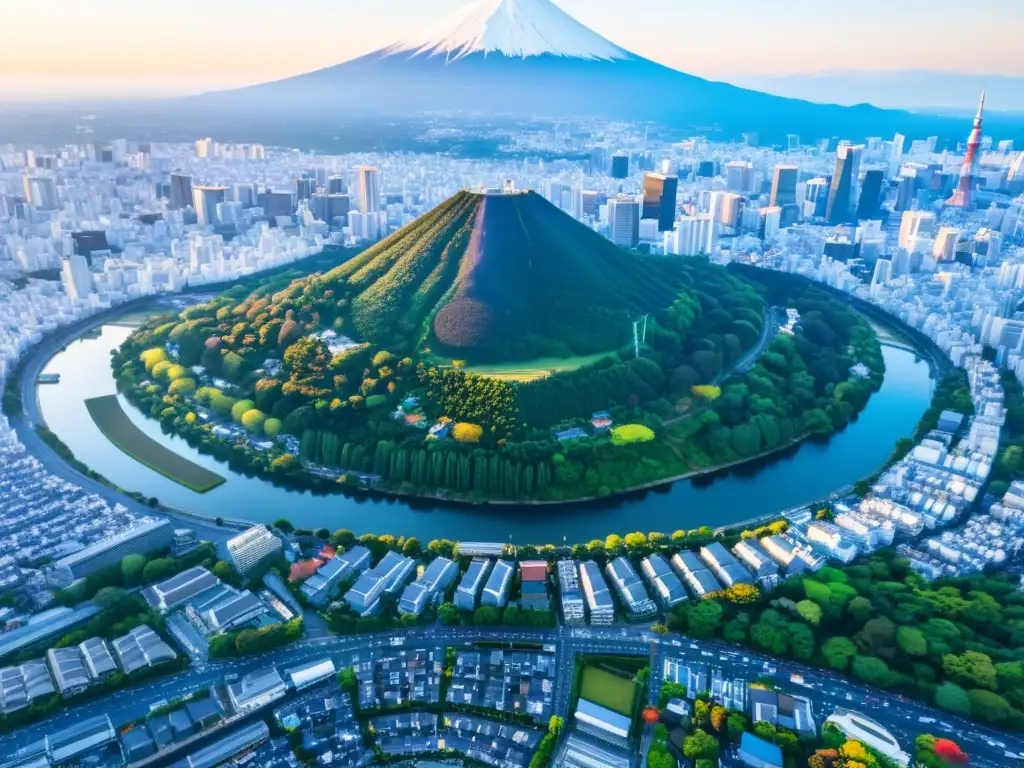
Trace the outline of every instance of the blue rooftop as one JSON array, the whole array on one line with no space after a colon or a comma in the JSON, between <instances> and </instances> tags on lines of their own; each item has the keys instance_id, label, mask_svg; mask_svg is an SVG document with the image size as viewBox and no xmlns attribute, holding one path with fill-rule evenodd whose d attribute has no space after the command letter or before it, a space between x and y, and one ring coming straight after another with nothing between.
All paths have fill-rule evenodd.
<instances>
[{"instance_id":1,"label":"blue rooftop","mask_svg":"<svg viewBox=\"0 0 1024 768\"><path fill-rule=\"evenodd\" d=\"M782 752L780 747L752 734L748 732L742 733L740 748L741 752L748 754L770 765L783 766L783 761Z\"/></svg>"}]
</instances>

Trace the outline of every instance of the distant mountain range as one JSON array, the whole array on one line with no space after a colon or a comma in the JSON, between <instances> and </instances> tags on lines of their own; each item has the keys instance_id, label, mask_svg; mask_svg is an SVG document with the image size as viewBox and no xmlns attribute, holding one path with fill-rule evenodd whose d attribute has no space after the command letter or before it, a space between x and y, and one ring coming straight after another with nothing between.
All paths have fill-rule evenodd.
<instances>
[{"instance_id":1,"label":"distant mountain range","mask_svg":"<svg viewBox=\"0 0 1024 768\"><path fill-rule=\"evenodd\" d=\"M426 112L555 117L577 115L666 123L682 132L703 133L719 138L738 138L744 132L759 132L762 143L783 143L788 132L811 138L834 136L856 139L871 135L890 136L898 131L913 139L934 134L950 140L966 134L970 126L945 117L881 109L867 104L844 106L781 97L704 79L668 68L620 47L578 22L549 0L474 0L453 18L420 35L345 63L274 82L201 95L177 102L177 108L203 114L246 114L253 124L284 120L330 124L357 115L408 115ZM822 93L822 102L834 102L842 94ZM977 101L977 92L965 106Z\"/></svg>"},{"instance_id":2,"label":"distant mountain range","mask_svg":"<svg viewBox=\"0 0 1024 768\"><path fill-rule=\"evenodd\" d=\"M952 114L973 115L982 88L988 88L988 112L1024 113L1024 77L968 74L920 70L886 72L834 71L816 74L776 75L743 75L732 78L737 84L785 97L821 101L830 101L845 105L868 103L881 107L922 111L940 111Z\"/></svg>"}]
</instances>

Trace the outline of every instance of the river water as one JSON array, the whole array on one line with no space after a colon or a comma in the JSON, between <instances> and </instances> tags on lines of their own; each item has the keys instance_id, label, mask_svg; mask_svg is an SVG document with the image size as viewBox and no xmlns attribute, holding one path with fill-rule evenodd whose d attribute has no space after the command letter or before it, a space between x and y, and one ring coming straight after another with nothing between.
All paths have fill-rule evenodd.
<instances>
[{"instance_id":1,"label":"river water","mask_svg":"<svg viewBox=\"0 0 1024 768\"><path fill-rule=\"evenodd\" d=\"M157 422L147 418L122 398L125 411L142 430L177 452L227 478L226 484L200 495L139 464L109 443L92 421L83 403L87 399L116 392L108 356L132 333L129 322L102 326L95 334L75 341L53 358L43 370L61 374L60 384L38 386L40 408L48 426L89 466L123 488L159 498L165 504L199 513L267 522L284 516L300 527L338 529L415 536L424 541L439 537L524 543L573 543L636 530L669 532L706 525L715 527L784 511L822 498L872 473L887 459L897 439L910 435L930 401L933 385L927 364L905 350L883 347L887 370L884 383L855 422L827 442L805 442L784 456L754 463L714 477L682 482L657 490L605 502L534 507L522 505L495 506L435 505L425 501L321 496L278 488L264 481L235 474L225 465L192 449L183 439L163 434Z\"/></svg>"}]
</instances>

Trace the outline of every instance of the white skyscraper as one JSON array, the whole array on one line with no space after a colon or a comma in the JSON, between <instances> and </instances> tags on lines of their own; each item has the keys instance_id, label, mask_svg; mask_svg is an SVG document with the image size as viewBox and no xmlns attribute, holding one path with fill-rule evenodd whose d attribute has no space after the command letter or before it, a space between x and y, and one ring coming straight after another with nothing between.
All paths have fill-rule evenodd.
<instances>
[{"instance_id":1,"label":"white skyscraper","mask_svg":"<svg viewBox=\"0 0 1024 768\"><path fill-rule=\"evenodd\" d=\"M193 205L197 218L198 224L203 227L218 223L217 214L217 204L225 202L227 188L222 186L196 186L192 188L193 196Z\"/></svg>"},{"instance_id":2,"label":"white skyscraper","mask_svg":"<svg viewBox=\"0 0 1024 768\"><path fill-rule=\"evenodd\" d=\"M55 181L52 177L24 175L23 180L24 194L27 202L34 207L43 210L55 210L58 206Z\"/></svg>"},{"instance_id":3,"label":"white skyscraper","mask_svg":"<svg viewBox=\"0 0 1024 768\"><path fill-rule=\"evenodd\" d=\"M935 214L928 211L905 211L901 221L899 240L899 248L906 250L912 250L912 238L923 237L929 237L935 229Z\"/></svg>"},{"instance_id":4,"label":"white skyscraper","mask_svg":"<svg viewBox=\"0 0 1024 768\"><path fill-rule=\"evenodd\" d=\"M196 156L199 158L207 158L213 156L213 139L208 137L196 140L195 144Z\"/></svg>"},{"instance_id":5,"label":"white skyscraper","mask_svg":"<svg viewBox=\"0 0 1024 768\"><path fill-rule=\"evenodd\" d=\"M676 230L663 233L665 252L673 255L712 254L717 248L719 226L711 214L707 213L694 216L682 216L676 222Z\"/></svg>"},{"instance_id":6,"label":"white skyscraper","mask_svg":"<svg viewBox=\"0 0 1024 768\"><path fill-rule=\"evenodd\" d=\"M953 261L955 257L956 247L962 231L956 228L943 226L940 229L936 237L932 252L932 255L937 262L948 261Z\"/></svg>"},{"instance_id":7,"label":"white skyscraper","mask_svg":"<svg viewBox=\"0 0 1024 768\"><path fill-rule=\"evenodd\" d=\"M62 269L62 283L68 296L73 301L82 301L92 292L92 275L85 256L74 254L63 258Z\"/></svg>"},{"instance_id":8,"label":"white skyscraper","mask_svg":"<svg viewBox=\"0 0 1024 768\"><path fill-rule=\"evenodd\" d=\"M892 279L893 273L893 265L892 261L885 259L878 259L875 264L874 272L871 283L871 287L873 294L878 286L884 285L887 282Z\"/></svg>"},{"instance_id":9,"label":"white skyscraper","mask_svg":"<svg viewBox=\"0 0 1024 768\"><path fill-rule=\"evenodd\" d=\"M608 200L609 237L611 241L618 245L631 248L636 246L639 241L640 206L636 200L627 196L622 196Z\"/></svg>"},{"instance_id":10,"label":"white skyscraper","mask_svg":"<svg viewBox=\"0 0 1024 768\"><path fill-rule=\"evenodd\" d=\"M739 193L746 193L752 190L753 186L753 164L747 161L732 161L726 164L726 177L727 187L730 192Z\"/></svg>"},{"instance_id":11,"label":"white skyscraper","mask_svg":"<svg viewBox=\"0 0 1024 768\"><path fill-rule=\"evenodd\" d=\"M379 212L381 207L380 194L380 181L378 168L361 166L357 170L360 192L360 212L364 215Z\"/></svg>"}]
</instances>

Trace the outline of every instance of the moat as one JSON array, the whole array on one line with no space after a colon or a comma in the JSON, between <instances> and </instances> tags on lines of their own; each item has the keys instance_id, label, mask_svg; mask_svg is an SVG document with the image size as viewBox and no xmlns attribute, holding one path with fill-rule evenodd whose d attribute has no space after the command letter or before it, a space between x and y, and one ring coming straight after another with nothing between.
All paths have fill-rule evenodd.
<instances>
[{"instance_id":1,"label":"moat","mask_svg":"<svg viewBox=\"0 0 1024 768\"><path fill-rule=\"evenodd\" d=\"M604 502L550 506L502 505L483 507L432 504L429 500L350 498L340 495L322 496L286 490L264 481L231 472L228 466L198 452L181 439L162 433L158 424L121 399L129 418L147 434L187 458L228 478L226 484L200 495L133 461L105 439L90 417L83 401L116 392L108 355L130 335L133 323L127 317L124 323L111 323L69 345L47 364L44 372L62 374L60 382L38 388L38 398L47 425L89 466L122 487L156 497L167 505L203 514L268 522L284 516L298 526L340 528L417 536L422 539L443 537L541 543L577 542L638 529L665 532L702 525L720 526L781 512L826 497L871 473L885 461L898 438L910 435L930 400L933 384L927 364L906 350L884 347L886 374L884 383L855 422L826 442L808 441L772 459L753 461L734 470Z\"/></svg>"}]
</instances>

